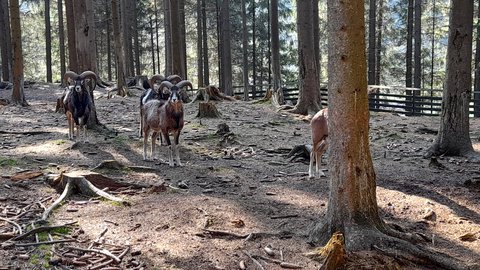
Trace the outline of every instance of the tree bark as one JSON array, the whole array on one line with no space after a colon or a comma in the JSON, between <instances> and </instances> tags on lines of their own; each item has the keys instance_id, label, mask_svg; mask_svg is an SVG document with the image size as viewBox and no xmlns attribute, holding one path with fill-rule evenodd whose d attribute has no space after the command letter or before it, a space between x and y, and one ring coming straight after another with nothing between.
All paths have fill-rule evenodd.
<instances>
[{"instance_id":1,"label":"tree bark","mask_svg":"<svg viewBox=\"0 0 480 270\"><path fill-rule=\"evenodd\" d=\"M118 0L111 0L112 12L112 21L114 41L115 46L116 68L117 94L121 96L125 96L127 92L126 88L124 67L125 68L123 43L122 41L124 40L121 32L120 31L119 8Z\"/></svg>"},{"instance_id":2,"label":"tree bark","mask_svg":"<svg viewBox=\"0 0 480 270\"><path fill-rule=\"evenodd\" d=\"M158 16L158 12L157 1L159 0L154 0L154 4L155 22L155 26L156 40L156 44L157 62L157 68L158 74L162 72L161 71L160 57L159 38L159 34L158 27L159 29Z\"/></svg>"},{"instance_id":3,"label":"tree bark","mask_svg":"<svg viewBox=\"0 0 480 270\"><path fill-rule=\"evenodd\" d=\"M132 11L131 9L134 24L133 25L133 36L134 42L135 62L135 74L133 75L141 75L141 69L140 71L141 65L140 66L141 49L139 39L139 34L140 29L138 25L137 10L137 1L132 1L131 3L132 7Z\"/></svg>"},{"instance_id":4,"label":"tree bark","mask_svg":"<svg viewBox=\"0 0 480 270\"><path fill-rule=\"evenodd\" d=\"M378 10L377 31L376 52L375 62L376 60L375 69L376 67L375 74L375 85L380 85L381 67L381 60L382 44L383 22L383 14L384 10L383 6L384 4L384 0L378 0Z\"/></svg>"},{"instance_id":5,"label":"tree bark","mask_svg":"<svg viewBox=\"0 0 480 270\"><path fill-rule=\"evenodd\" d=\"M375 56L376 58L376 0L369 0L369 35L368 58L368 84L371 85L375 84L375 76L376 66L375 68L376 61Z\"/></svg>"},{"instance_id":6,"label":"tree bark","mask_svg":"<svg viewBox=\"0 0 480 270\"><path fill-rule=\"evenodd\" d=\"M437 137L433 145L426 153L426 157L442 155L455 156L469 156L474 153L469 133L469 104L471 96L471 73L473 18L473 1L469 0L460 0L451 2L447 56L445 88L443 94L441 122Z\"/></svg>"},{"instance_id":7,"label":"tree bark","mask_svg":"<svg viewBox=\"0 0 480 270\"><path fill-rule=\"evenodd\" d=\"M204 84L208 86L210 84L209 77L210 77L208 51L207 23L206 10L206 5L205 0L202 0L202 27L203 35L202 33L203 45L203 63L204 73L203 71L204 77Z\"/></svg>"},{"instance_id":8,"label":"tree bark","mask_svg":"<svg viewBox=\"0 0 480 270\"><path fill-rule=\"evenodd\" d=\"M182 79L187 80L188 79L187 64L186 40L186 36L185 15L185 0L178 0L179 2L179 6L180 32L181 58L181 62L183 66L182 69L182 74L180 75Z\"/></svg>"},{"instance_id":9,"label":"tree bark","mask_svg":"<svg viewBox=\"0 0 480 270\"><path fill-rule=\"evenodd\" d=\"M241 5L242 3L242 38L243 66L243 74L244 96L244 100L247 101L249 100L249 91L248 70L248 40L247 23L246 4L246 0L242 0Z\"/></svg>"},{"instance_id":10,"label":"tree bark","mask_svg":"<svg viewBox=\"0 0 480 270\"><path fill-rule=\"evenodd\" d=\"M480 24L477 24L477 29L476 27L477 33L476 37L475 58L475 70L474 91L475 91L474 96L474 116L476 117L480 117ZM477 8L477 13L478 11L477 17L480 22L480 1L478 1Z\"/></svg>"},{"instance_id":11,"label":"tree bark","mask_svg":"<svg viewBox=\"0 0 480 270\"><path fill-rule=\"evenodd\" d=\"M170 3L170 28L171 26L170 35L171 33L170 40L171 51L172 67L172 74L176 74L185 79L186 74L184 68L185 66L182 60L183 60L182 33L181 35L180 16L180 4L178 0L168 0Z\"/></svg>"},{"instance_id":12,"label":"tree bark","mask_svg":"<svg viewBox=\"0 0 480 270\"><path fill-rule=\"evenodd\" d=\"M272 46L271 50L273 78L273 91L277 91L281 86L281 79L280 56L279 33L278 8L278 0L271 0L270 5L270 10L271 20L270 18L271 26L271 46ZM318 2L317 5L318 7Z\"/></svg>"},{"instance_id":13,"label":"tree bark","mask_svg":"<svg viewBox=\"0 0 480 270\"><path fill-rule=\"evenodd\" d=\"M51 36L51 32L50 11L50 0L45 0L44 3L45 12L44 16L45 20L45 33L46 55L46 81L51 83L52 81L52 53Z\"/></svg>"},{"instance_id":14,"label":"tree bark","mask_svg":"<svg viewBox=\"0 0 480 270\"><path fill-rule=\"evenodd\" d=\"M252 77L253 81L252 90L252 97L253 101L256 97L257 93L256 82L257 84L257 67L256 60L257 62L256 51L256 5L255 1L253 1L252 6L252 12L251 10L252 16Z\"/></svg>"},{"instance_id":15,"label":"tree bark","mask_svg":"<svg viewBox=\"0 0 480 270\"><path fill-rule=\"evenodd\" d=\"M65 0L67 27L68 44L69 60L68 69L72 71L78 72L78 62L76 50L76 36L75 29L74 4L73 0ZM62 76L63 78L63 73Z\"/></svg>"},{"instance_id":16,"label":"tree bark","mask_svg":"<svg viewBox=\"0 0 480 270\"><path fill-rule=\"evenodd\" d=\"M299 71L299 97L296 105L292 112L305 115L308 114L315 114L321 107L321 99L320 92L318 67L315 58L313 27L312 1L297 1L297 22ZM304 14L306 16L301 16L300 14Z\"/></svg>"},{"instance_id":17,"label":"tree bark","mask_svg":"<svg viewBox=\"0 0 480 270\"><path fill-rule=\"evenodd\" d=\"M220 12L221 22L220 26L221 31L221 35L220 37L222 41L221 44L222 55L221 56L221 63L222 77L220 85L223 85L223 89L222 87L221 90L225 95L229 96L233 96L232 79L232 69L231 48L231 44L230 42L231 38L230 27L230 23L229 0L222 0L220 8Z\"/></svg>"},{"instance_id":18,"label":"tree bark","mask_svg":"<svg viewBox=\"0 0 480 270\"><path fill-rule=\"evenodd\" d=\"M415 0L415 14L414 19L415 17L414 28L414 41L415 39L414 46L414 88L421 88L421 76L422 72L421 63L421 45L422 47L421 38L421 26L422 4L422 0Z\"/></svg>"},{"instance_id":19,"label":"tree bark","mask_svg":"<svg viewBox=\"0 0 480 270\"><path fill-rule=\"evenodd\" d=\"M2 77L4 81L12 81L12 49L11 28L10 26L9 5L7 0L0 2L0 45L1 49L2 69Z\"/></svg>"},{"instance_id":20,"label":"tree bark","mask_svg":"<svg viewBox=\"0 0 480 270\"><path fill-rule=\"evenodd\" d=\"M110 8L109 1L105 0L105 3L106 15L108 19L106 26L107 44L107 72L108 80L112 82L112 60L111 41L112 35L110 26L112 23L112 16Z\"/></svg>"},{"instance_id":21,"label":"tree bark","mask_svg":"<svg viewBox=\"0 0 480 270\"><path fill-rule=\"evenodd\" d=\"M58 21L59 27L59 41L60 73L60 78L62 78L64 77L62 76L66 73L65 44L65 35L64 24L63 5L62 0L57 0ZM63 79L61 79L61 83L64 87L64 83Z\"/></svg>"},{"instance_id":22,"label":"tree bark","mask_svg":"<svg viewBox=\"0 0 480 270\"><path fill-rule=\"evenodd\" d=\"M320 31L319 4L319 0L312 0L313 23L313 34L314 42L315 62L317 67L318 77L318 83L316 84L320 85L321 78L320 58L321 60L320 53Z\"/></svg>"},{"instance_id":23,"label":"tree bark","mask_svg":"<svg viewBox=\"0 0 480 270\"><path fill-rule=\"evenodd\" d=\"M157 74L156 69L156 57L155 52L154 31L154 20L152 17L150 20L150 38L151 52L152 64L153 74Z\"/></svg>"},{"instance_id":24,"label":"tree bark","mask_svg":"<svg viewBox=\"0 0 480 270\"><path fill-rule=\"evenodd\" d=\"M203 34L202 23L203 20L202 15L202 11L201 0L197 0L196 4L197 10L197 22L196 20L197 26L197 77L198 85L197 83L198 88L204 87L204 83L203 81L204 77L203 70L203 57L205 57L203 54L203 43L202 32Z\"/></svg>"},{"instance_id":25,"label":"tree bark","mask_svg":"<svg viewBox=\"0 0 480 270\"><path fill-rule=\"evenodd\" d=\"M12 64L13 72L13 88L11 102L18 105L24 106L28 106L24 93L24 73L22 45L21 34L20 12L19 7L19 0L10 0L10 19L13 54L13 60Z\"/></svg>"},{"instance_id":26,"label":"tree bark","mask_svg":"<svg viewBox=\"0 0 480 270\"><path fill-rule=\"evenodd\" d=\"M167 76L173 74L172 69L172 56L171 35L171 22L170 15L171 13L170 0L164 0L164 17L165 39L165 72L164 72L166 77Z\"/></svg>"},{"instance_id":27,"label":"tree bark","mask_svg":"<svg viewBox=\"0 0 480 270\"><path fill-rule=\"evenodd\" d=\"M413 68L412 64L413 50L413 15L414 5L413 7L414 0L408 0L407 19L407 38L406 43L407 41L406 50L406 77L405 84L407 88L411 88L413 85L413 80L412 72ZM412 96L412 90L406 90L406 96L407 94L406 103L406 111L408 112L412 111L412 105L411 100L412 102L411 94Z\"/></svg>"}]
</instances>

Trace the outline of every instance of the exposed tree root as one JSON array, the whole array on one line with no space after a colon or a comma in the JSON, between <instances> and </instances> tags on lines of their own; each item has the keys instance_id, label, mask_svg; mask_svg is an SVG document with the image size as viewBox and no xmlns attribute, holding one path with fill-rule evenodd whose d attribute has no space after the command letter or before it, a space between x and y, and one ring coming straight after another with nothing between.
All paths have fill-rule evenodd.
<instances>
[{"instance_id":1,"label":"exposed tree root","mask_svg":"<svg viewBox=\"0 0 480 270\"><path fill-rule=\"evenodd\" d=\"M422 246L413 244L404 239L415 242L425 240L419 235L410 234L398 232L386 226L383 228L377 228L373 226L350 226L345 229L346 235L345 239L346 249L350 251L375 250L380 251L385 254L394 258L406 258L411 261L412 260L419 265L434 266L441 269L450 269L454 270L469 269L466 264L448 255L430 250ZM324 224L318 224L310 233L310 243L319 243L326 242L330 235L328 227Z\"/></svg>"},{"instance_id":2,"label":"exposed tree root","mask_svg":"<svg viewBox=\"0 0 480 270\"><path fill-rule=\"evenodd\" d=\"M98 180L97 183L101 183L110 188L115 189L119 187L117 182L113 181L106 181L107 177L97 177L102 175L94 174L82 174L81 172L76 172L72 173L62 174L49 183L58 190L63 188L63 191L59 198L49 207L43 213L41 221L45 222L52 211L56 208L73 193L76 191L87 196L97 196L102 197L106 199L124 204L128 204L126 201L118 197L112 195L98 188L91 182L85 177L89 176L92 179ZM121 185L119 186L123 187L126 185ZM95 175L92 178L91 175Z\"/></svg>"}]
</instances>

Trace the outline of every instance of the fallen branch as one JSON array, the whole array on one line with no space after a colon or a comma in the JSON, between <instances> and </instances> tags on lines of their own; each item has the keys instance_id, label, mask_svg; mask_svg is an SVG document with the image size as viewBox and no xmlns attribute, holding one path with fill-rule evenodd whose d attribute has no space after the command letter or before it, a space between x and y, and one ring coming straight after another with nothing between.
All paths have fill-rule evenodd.
<instances>
[{"instance_id":1,"label":"fallen branch","mask_svg":"<svg viewBox=\"0 0 480 270\"><path fill-rule=\"evenodd\" d=\"M105 228L95 240L89 245L88 249L94 248L92 247L100 241L100 240L105 234L108 230L108 228Z\"/></svg>"},{"instance_id":2,"label":"fallen branch","mask_svg":"<svg viewBox=\"0 0 480 270\"><path fill-rule=\"evenodd\" d=\"M70 246L67 246L66 249L75 250L85 252L91 252L107 256L108 257L115 261L116 263L120 263L121 261L121 259L113 254L109 251L105 249L100 250L96 249L87 249Z\"/></svg>"},{"instance_id":3,"label":"fallen branch","mask_svg":"<svg viewBox=\"0 0 480 270\"><path fill-rule=\"evenodd\" d=\"M279 265L283 268L295 269L299 269L304 268L301 266L296 264L285 262L284 261L266 257L265 256L257 255L251 255L252 257L257 259L261 259L268 262L274 263Z\"/></svg>"},{"instance_id":4,"label":"fallen branch","mask_svg":"<svg viewBox=\"0 0 480 270\"><path fill-rule=\"evenodd\" d=\"M11 134L28 135L35 135L51 133L53 132L45 131L14 131L0 130L0 134Z\"/></svg>"},{"instance_id":5,"label":"fallen branch","mask_svg":"<svg viewBox=\"0 0 480 270\"><path fill-rule=\"evenodd\" d=\"M75 239L60 239L62 240L45 241L41 242L23 243L16 243L15 246L22 247L32 246L47 245L59 243L72 242L78 241Z\"/></svg>"},{"instance_id":6,"label":"fallen branch","mask_svg":"<svg viewBox=\"0 0 480 270\"><path fill-rule=\"evenodd\" d=\"M12 239L10 240L15 241L23 239L32 234L35 234L40 232L49 231L54 229L61 228L73 225L77 223L78 222L70 222L72 223L67 223L63 225L49 226L44 226L35 228L29 231L19 235Z\"/></svg>"},{"instance_id":7,"label":"fallen branch","mask_svg":"<svg viewBox=\"0 0 480 270\"><path fill-rule=\"evenodd\" d=\"M20 225L12 220L6 218L0 217L0 220L2 220L15 226L18 230L21 235L22 233L22 229Z\"/></svg>"},{"instance_id":8,"label":"fallen branch","mask_svg":"<svg viewBox=\"0 0 480 270\"><path fill-rule=\"evenodd\" d=\"M248 240L252 239L256 237L267 236L277 236L281 238L287 238L291 237L291 233L283 231L279 232L254 232L246 234L239 234L231 232L219 230L202 229L209 234L213 237L230 237L236 239L243 239Z\"/></svg>"},{"instance_id":9,"label":"fallen branch","mask_svg":"<svg viewBox=\"0 0 480 270\"><path fill-rule=\"evenodd\" d=\"M262 270L266 270L265 269L262 264L251 255L248 252L244 251L244 252L254 263L256 265Z\"/></svg>"}]
</instances>

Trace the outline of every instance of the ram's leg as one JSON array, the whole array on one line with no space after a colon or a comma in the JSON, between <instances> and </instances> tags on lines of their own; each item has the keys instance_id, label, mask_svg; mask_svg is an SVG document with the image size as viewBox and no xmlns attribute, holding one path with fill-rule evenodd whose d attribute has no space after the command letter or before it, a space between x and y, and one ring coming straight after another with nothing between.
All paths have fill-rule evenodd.
<instances>
[{"instance_id":1,"label":"ram's leg","mask_svg":"<svg viewBox=\"0 0 480 270\"><path fill-rule=\"evenodd\" d=\"M310 154L309 172L309 178L314 178L315 176L315 172L313 170L314 164L316 157L316 151L315 147L313 147ZM318 160L317 163L318 165Z\"/></svg>"},{"instance_id":2,"label":"ram's leg","mask_svg":"<svg viewBox=\"0 0 480 270\"><path fill-rule=\"evenodd\" d=\"M316 175L325 176L323 172L320 169L321 164L322 162L322 158L323 154L327 148L327 144L326 140L323 140L320 144L315 152L316 152L316 162L317 160L316 167Z\"/></svg>"},{"instance_id":3,"label":"ram's leg","mask_svg":"<svg viewBox=\"0 0 480 270\"><path fill-rule=\"evenodd\" d=\"M157 158L157 154L155 148L156 150L156 141L159 134L159 133L154 131L152 134L152 138L151 155L152 160L158 159Z\"/></svg>"},{"instance_id":4,"label":"ram's leg","mask_svg":"<svg viewBox=\"0 0 480 270\"><path fill-rule=\"evenodd\" d=\"M169 165L170 167L174 167L173 154L171 142L169 137L168 132L163 132L163 135L165 139L168 146L169 152Z\"/></svg>"},{"instance_id":5,"label":"ram's leg","mask_svg":"<svg viewBox=\"0 0 480 270\"><path fill-rule=\"evenodd\" d=\"M144 128L143 133L144 131L143 138L143 160L147 160L147 146L148 142L149 130L148 128Z\"/></svg>"},{"instance_id":6,"label":"ram's leg","mask_svg":"<svg viewBox=\"0 0 480 270\"><path fill-rule=\"evenodd\" d=\"M175 156L176 162L178 166L183 166L183 165L180 160L179 151L178 145L179 147L179 141L180 131L178 131L174 133L174 146Z\"/></svg>"}]
</instances>

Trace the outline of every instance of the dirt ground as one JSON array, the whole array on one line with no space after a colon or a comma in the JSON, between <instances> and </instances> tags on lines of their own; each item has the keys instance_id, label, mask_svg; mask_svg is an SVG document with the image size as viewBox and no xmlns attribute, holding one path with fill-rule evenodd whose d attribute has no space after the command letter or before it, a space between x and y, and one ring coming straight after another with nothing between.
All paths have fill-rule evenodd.
<instances>
[{"instance_id":1,"label":"dirt ground","mask_svg":"<svg viewBox=\"0 0 480 270\"><path fill-rule=\"evenodd\" d=\"M107 99L104 89L97 91L95 100L99 121L106 126L108 131L90 131L88 143L69 141L65 114L55 113L56 99L64 90L55 85L36 84L25 90L30 107L0 106L0 234L12 231L15 226L1 219L16 217L25 231L59 195L45 180L47 175L80 170L90 170L104 160L115 160L127 166L143 166L155 169L145 172L129 169L100 171L104 175L133 184L147 185L142 189L126 189L114 193L130 202L127 206L81 196L74 196L50 215L50 225L74 222L78 225L64 233L76 242L42 246L13 247L4 243L0 252L0 269L86 269L95 264L66 266L66 257L84 254L64 251L64 245L87 248L97 237L102 248L117 252L125 247L130 247L121 264L99 269L239 269L239 262L244 261L248 269L257 269L247 254L267 257L265 247L270 247L279 261L281 251L284 261L301 266L305 269L318 269L320 264L303 255L313 249L307 242L308 231L313 222L322 220L328 199L328 169L324 178L312 179L307 177L308 160L291 161L285 157L290 148L310 142L309 124L302 117L277 112L270 105L246 103L241 101L216 103L223 116L217 119L196 119L198 104L184 104L186 124L181 137L180 157L185 166L170 168L166 163L168 150L161 146L158 161L142 161L142 140L138 136L138 91L133 90L134 97ZM432 144L439 121L439 117L407 117L392 113L371 113L370 128L371 148L377 179L377 195L381 216L388 222L395 223L407 231L422 233L432 240L424 245L469 263L476 263L480 257L480 165L461 158L447 157L438 159L444 168L428 166L430 161L422 158L424 151ZM369 252L349 262L350 269L394 269L388 259L375 252ZM471 138L476 150L480 151L480 119L471 119ZM42 176L14 182L12 176L25 170L40 171ZM226 123L233 134L226 137L216 134L217 125ZM279 264L258 259L265 269L281 269ZM408 263L397 262L397 269L424 269ZM0 98L10 98L11 90L0 90ZM468 241L459 240L466 233L477 233ZM204 229L235 233L236 236L209 232ZM36 242L34 238L28 237L20 243Z\"/></svg>"}]
</instances>

